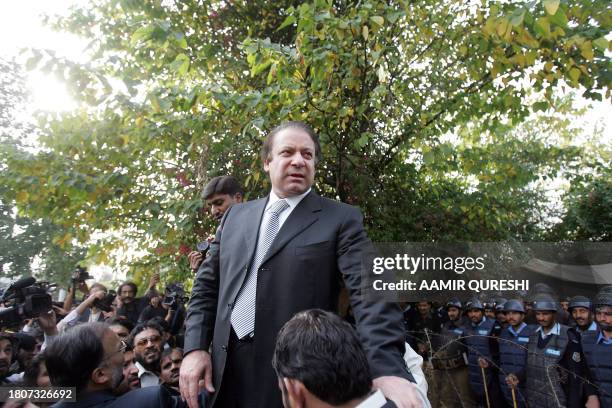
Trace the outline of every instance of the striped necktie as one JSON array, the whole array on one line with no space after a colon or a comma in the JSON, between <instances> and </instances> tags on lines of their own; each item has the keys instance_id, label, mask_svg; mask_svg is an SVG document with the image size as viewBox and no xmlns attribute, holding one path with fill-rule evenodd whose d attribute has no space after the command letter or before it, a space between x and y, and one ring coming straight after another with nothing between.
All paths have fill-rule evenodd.
<instances>
[{"instance_id":1,"label":"striped necktie","mask_svg":"<svg viewBox=\"0 0 612 408\"><path fill-rule=\"evenodd\" d=\"M241 339L254 332L257 282L257 274L263 260L279 230L279 215L290 206L285 199L281 199L272 204L268 210L270 215L263 234L257 244L256 253L250 268L249 274L238 296L231 314L231 324L238 338Z\"/></svg>"}]
</instances>

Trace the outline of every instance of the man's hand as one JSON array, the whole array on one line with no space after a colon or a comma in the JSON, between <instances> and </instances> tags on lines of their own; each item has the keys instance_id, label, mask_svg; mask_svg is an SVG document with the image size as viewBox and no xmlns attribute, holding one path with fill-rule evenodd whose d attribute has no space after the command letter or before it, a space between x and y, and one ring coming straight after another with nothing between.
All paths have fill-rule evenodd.
<instances>
[{"instance_id":1,"label":"man's hand","mask_svg":"<svg viewBox=\"0 0 612 408\"><path fill-rule=\"evenodd\" d=\"M519 382L518 377L514 374L508 374L510 375L506 376L505 380L508 386L512 388L516 388L518 386Z\"/></svg>"},{"instance_id":2,"label":"man's hand","mask_svg":"<svg viewBox=\"0 0 612 408\"><path fill-rule=\"evenodd\" d=\"M205 388L210 393L215 392L212 383L212 366L210 354L203 350L195 350L186 355L182 362L180 370L180 377L179 381L181 394L183 398L191 408L198 408L198 395L201 388Z\"/></svg>"},{"instance_id":3,"label":"man's hand","mask_svg":"<svg viewBox=\"0 0 612 408\"><path fill-rule=\"evenodd\" d=\"M478 359L478 363L481 368L488 368L490 364L489 364L488 360L482 357L479 357Z\"/></svg>"},{"instance_id":4,"label":"man's hand","mask_svg":"<svg viewBox=\"0 0 612 408\"><path fill-rule=\"evenodd\" d=\"M38 318L39 324L44 333L48 336L50 336L58 334L56 317L55 313L53 309L46 312L41 313Z\"/></svg>"},{"instance_id":5,"label":"man's hand","mask_svg":"<svg viewBox=\"0 0 612 408\"><path fill-rule=\"evenodd\" d=\"M201 253L198 251L193 251L188 254L188 258L190 267L193 271L197 271L201 263L203 258Z\"/></svg>"},{"instance_id":6,"label":"man's hand","mask_svg":"<svg viewBox=\"0 0 612 408\"><path fill-rule=\"evenodd\" d=\"M600 408L600 402L597 396L596 395L592 395L588 397L588 398L585 405L586 408Z\"/></svg>"},{"instance_id":7,"label":"man's hand","mask_svg":"<svg viewBox=\"0 0 612 408\"><path fill-rule=\"evenodd\" d=\"M160 275L157 273L155 273L150 279L148 289L149 287L149 290L156 287L157 283L159 283L160 279Z\"/></svg>"},{"instance_id":8,"label":"man's hand","mask_svg":"<svg viewBox=\"0 0 612 408\"><path fill-rule=\"evenodd\" d=\"M392 376L384 376L374 379L373 384L374 388L380 389L386 398L387 398L394 402L398 408L423 408L423 402L419 392L414 384L404 378Z\"/></svg>"}]
</instances>

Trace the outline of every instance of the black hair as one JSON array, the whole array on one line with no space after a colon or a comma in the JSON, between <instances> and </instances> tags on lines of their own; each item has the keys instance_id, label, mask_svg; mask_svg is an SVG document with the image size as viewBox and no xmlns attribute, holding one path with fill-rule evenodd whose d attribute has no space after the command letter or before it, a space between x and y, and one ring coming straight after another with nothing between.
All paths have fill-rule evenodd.
<instances>
[{"instance_id":1,"label":"black hair","mask_svg":"<svg viewBox=\"0 0 612 408\"><path fill-rule=\"evenodd\" d=\"M134 347L134 340L137 334L138 334L145 330L149 329L153 329L159 332L160 337L163 336L164 332L163 328L158 324L149 320L143 323L139 324L131 331L129 336L126 342L132 347Z\"/></svg>"},{"instance_id":2,"label":"black hair","mask_svg":"<svg viewBox=\"0 0 612 408\"><path fill-rule=\"evenodd\" d=\"M231 196L238 194L244 195L244 191L237 179L232 176L226 175L224 176L218 176L211 179L205 186L203 190L202 197L203 199L207 199L211 198L214 194L227 194Z\"/></svg>"},{"instance_id":3,"label":"black hair","mask_svg":"<svg viewBox=\"0 0 612 408\"><path fill-rule=\"evenodd\" d=\"M313 309L298 313L282 327L278 335L272 363L278 377L299 380L314 396L331 405L340 405L354 399L366 397L371 390L372 380L369 366L365 352L353 327L335 314L318 309Z\"/></svg>"},{"instance_id":4,"label":"black hair","mask_svg":"<svg viewBox=\"0 0 612 408\"><path fill-rule=\"evenodd\" d=\"M118 325L125 327L130 333L134 328L134 323L124 316L116 316L105 321L109 326L113 326Z\"/></svg>"},{"instance_id":5,"label":"black hair","mask_svg":"<svg viewBox=\"0 0 612 408\"><path fill-rule=\"evenodd\" d=\"M93 372L103 361L105 352L102 339L109 326L104 323L94 322L79 325L61 334L48 345L44 352L44 358L52 385L59 387L76 387L76 393L79 394L85 390Z\"/></svg>"},{"instance_id":6,"label":"black hair","mask_svg":"<svg viewBox=\"0 0 612 408\"><path fill-rule=\"evenodd\" d=\"M162 352L161 359L159 360L163 360L166 357L170 355L174 350L178 351L182 354L184 353L182 348L176 347L170 347L168 348L163 350Z\"/></svg>"},{"instance_id":7,"label":"black hair","mask_svg":"<svg viewBox=\"0 0 612 408\"><path fill-rule=\"evenodd\" d=\"M38 377L40 373L40 368L42 364L45 364L45 357L43 353L40 353L33 357L31 364L25 369L24 374L23 381L23 385L31 387L38 387L37 383Z\"/></svg>"},{"instance_id":8,"label":"black hair","mask_svg":"<svg viewBox=\"0 0 612 408\"><path fill-rule=\"evenodd\" d=\"M274 128L266 137L262 146L261 155L262 163L265 163L270 157L272 152L274 141L274 137L283 130L291 128L303 131L311 138L315 146L315 164L319 162L322 158L321 148L318 135L315 132L310 126L303 122L299 121L286 121Z\"/></svg>"},{"instance_id":9,"label":"black hair","mask_svg":"<svg viewBox=\"0 0 612 408\"><path fill-rule=\"evenodd\" d=\"M118 288L117 294L120 295L121 293L122 288L125 286L129 286L133 289L134 293L135 296L137 292L137 285L133 282L129 281L126 281L122 283Z\"/></svg>"}]
</instances>

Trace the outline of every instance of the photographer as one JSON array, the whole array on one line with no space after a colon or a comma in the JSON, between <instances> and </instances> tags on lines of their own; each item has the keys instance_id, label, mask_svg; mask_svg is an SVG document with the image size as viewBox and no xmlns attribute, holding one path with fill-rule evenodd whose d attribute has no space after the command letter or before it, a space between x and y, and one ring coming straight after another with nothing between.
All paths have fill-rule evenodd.
<instances>
[{"instance_id":1,"label":"photographer","mask_svg":"<svg viewBox=\"0 0 612 408\"><path fill-rule=\"evenodd\" d=\"M157 317L165 318L168 313L166 309L163 306L161 297L158 295L154 295L149 300L150 304L146 307L140 315L138 320L138 324L142 323L151 319Z\"/></svg>"},{"instance_id":2,"label":"photographer","mask_svg":"<svg viewBox=\"0 0 612 408\"><path fill-rule=\"evenodd\" d=\"M149 303L149 299L154 295L157 295L156 286L160 279L159 274L155 274L151 277L145 296L136 299L137 290L137 286L134 282L128 281L122 283L118 289L118 308L116 311L116 316L123 316L135 324L138 322L140 315Z\"/></svg>"},{"instance_id":3,"label":"photographer","mask_svg":"<svg viewBox=\"0 0 612 408\"><path fill-rule=\"evenodd\" d=\"M89 296L74 309L58 324L58 330L63 331L68 327L81 323L104 321L104 317L101 310L100 310L94 305L98 302L106 298L107 296L106 288L100 284L94 284L90 290Z\"/></svg>"},{"instance_id":4,"label":"photographer","mask_svg":"<svg viewBox=\"0 0 612 408\"><path fill-rule=\"evenodd\" d=\"M218 176L210 180L203 189L202 197L209 208L211 216L219 222L228 208L233 204L243 202L244 191L236 179L232 176ZM195 272L199 267L206 253L207 245L201 248L199 243L197 251L192 251L188 256L190 268ZM207 240L209 243L214 237L214 235L210 235Z\"/></svg>"}]
</instances>

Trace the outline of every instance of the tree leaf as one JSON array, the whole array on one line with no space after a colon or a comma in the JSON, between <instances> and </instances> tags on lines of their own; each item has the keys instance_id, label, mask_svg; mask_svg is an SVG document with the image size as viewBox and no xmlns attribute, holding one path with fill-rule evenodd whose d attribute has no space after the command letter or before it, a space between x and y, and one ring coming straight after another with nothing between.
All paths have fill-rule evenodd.
<instances>
[{"instance_id":1,"label":"tree leaf","mask_svg":"<svg viewBox=\"0 0 612 408\"><path fill-rule=\"evenodd\" d=\"M558 7L559 9L560 0L543 0L543 4L546 11L549 15L554 15L557 11Z\"/></svg>"}]
</instances>

